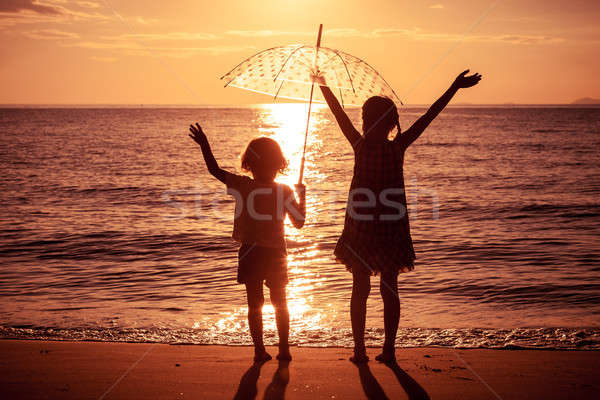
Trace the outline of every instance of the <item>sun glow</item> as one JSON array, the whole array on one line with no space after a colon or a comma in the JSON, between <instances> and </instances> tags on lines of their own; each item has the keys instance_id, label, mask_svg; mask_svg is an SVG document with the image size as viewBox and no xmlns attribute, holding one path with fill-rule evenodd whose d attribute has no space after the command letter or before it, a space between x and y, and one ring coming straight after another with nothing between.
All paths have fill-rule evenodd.
<instances>
[{"instance_id":1,"label":"sun glow","mask_svg":"<svg viewBox=\"0 0 600 400\"><path fill-rule=\"evenodd\" d=\"M262 127L258 129L262 132L261 133L272 138L278 142L285 156L289 162L288 170L277 178L277 181L292 186L297 183L300 170L300 166L305 136L308 112L308 103L276 103L261 105L262 113ZM315 146L318 141L313 135L323 120L320 111L324 109L325 105L319 104L312 104L305 165L305 177L309 172L310 168L314 166L310 162L310 154L315 151Z\"/></svg>"},{"instance_id":2,"label":"sun glow","mask_svg":"<svg viewBox=\"0 0 600 400\"><path fill-rule=\"evenodd\" d=\"M290 318L290 335L297 338L310 331L324 328L327 324L324 318L330 318L335 312L328 312L326 316L319 307L313 307L314 299L312 294L316 288L323 285L324 278L311 266L316 260L319 252L315 244L305 240L300 231L294 229L289 220L286 220L286 235L289 242L288 251L288 270L289 282L286 288ZM260 105L260 133L277 141L289 163L286 173L278 176L277 181L293 187L298 180L307 120L308 104L304 103L280 103ZM304 175L307 181L318 179L322 174L314 160L321 147L321 141L317 133L326 120L324 113L326 106L319 104L313 104L311 112ZM224 314L213 327L218 331L233 331L246 330L247 307L238 307L233 312ZM263 320L265 331L276 331L274 306L267 303L263 308ZM307 215L312 215L314 204L308 190L307 197Z\"/></svg>"},{"instance_id":3,"label":"sun glow","mask_svg":"<svg viewBox=\"0 0 600 400\"><path fill-rule=\"evenodd\" d=\"M334 312L325 315L319 308L313 307L314 298L311 294L316 288L323 285L324 278L314 271L310 269L305 260L311 260L318 251L314 249L301 252L301 257L297 257L300 253L288 255L289 267L288 265L289 282L286 289L288 307L290 318L290 334L294 343L297 337L301 337L310 331L320 330L327 326L326 318L334 317ZM212 327L215 332L234 331L246 335L248 307L238 307L233 312L224 314ZM276 332L275 310L272 304L266 303L263 308L263 323L265 331ZM193 328L200 328L200 324L196 323ZM269 299L266 293L264 298Z\"/></svg>"},{"instance_id":4,"label":"sun glow","mask_svg":"<svg viewBox=\"0 0 600 400\"><path fill-rule=\"evenodd\" d=\"M318 253L316 246L312 244L298 252L291 248L288 257L288 268L289 282L286 288L288 308L290 317L290 333L293 344L295 340L308 332L322 329L328 325L325 319L335 317L335 312L330 309L326 316L318 307L313 307L314 297L311 293L317 288L323 285L325 279L315 270L310 268L309 261L313 263ZM215 332L232 331L243 333L248 327L246 322L248 307L238 307L233 312L224 314L212 327ZM276 332L275 311L273 305L268 303L263 306L263 323L265 331ZM193 328L200 328L200 324L196 323ZM269 299L266 293L264 298Z\"/></svg>"}]
</instances>

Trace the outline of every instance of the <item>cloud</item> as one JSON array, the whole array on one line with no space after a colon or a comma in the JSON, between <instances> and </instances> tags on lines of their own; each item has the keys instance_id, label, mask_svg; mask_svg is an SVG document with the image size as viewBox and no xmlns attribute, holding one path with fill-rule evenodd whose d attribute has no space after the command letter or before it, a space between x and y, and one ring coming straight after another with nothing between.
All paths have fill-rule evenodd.
<instances>
[{"instance_id":1,"label":"cloud","mask_svg":"<svg viewBox=\"0 0 600 400\"><path fill-rule=\"evenodd\" d=\"M90 56L92 57L88 57L92 60L101 62L108 63L114 62L118 60L116 57L102 56Z\"/></svg>"},{"instance_id":2,"label":"cloud","mask_svg":"<svg viewBox=\"0 0 600 400\"><path fill-rule=\"evenodd\" d=\"M219 38L215 35L210 33L199 33L177 32L171 32L167 33L155 33L133 34L124 34L116 36L110 36L104 37L104 39L111 40L131 40L152 41L175 40L183 41L196 40L213 40Z\"/></svg>"},{"instance_id":3,"label":"cloud","mask_svg":"<svg viewBox=\"0 0 600 400\"><path fill-rule=\"evenodd\" d=\"M508 34L492 35L467 35L457 34L435 33L429 33L417 31L414 31L410 33L405 33L414 40L431 41L436 41L440 42L445 41L459 42L461 41L473 43L504 43L530 45L531 44L553 44L567 41L564 38L541 35Z\"/></svg>"},{"instance_id":4,"label":"cloud","mask_svg":"<svg viewBox=\"0 0 600 400\"><path fill-rule=\"evenodd\" d=\"M511 43L518 44L549 44L562 43L566 41L566 39L558 37L554 37L539 35L502 35L490 38L494 41Z\"/></svg>"},{"instance_id":5,"label":"cloud","mask_svg":"<svg viewBox=\"0 0 600 400\"><path fill-rule=\"evenodd\" d=\"M171 57L172 58L187 58L204 53L215 55L226 53L254 50L257 48L252 45L228 46L227 45L221 46L165 46L147 45L133 41L119 40L121 41L85 41L73 42L63 45L71 47L78 47L97 50L105 50L133 56Z\"/></svg>"},{"instance_id":6,"label":"cloud","mask_svg":"<svg viewBox=\"0 0 600 400\"><path fill-rule=\"evenodd\" d=\"M455 41L474 42L501 43L522 44L550 44L564 42L563 38L544 35L498 34L500 35L466 35L450 33L424 31L419 28L406 29L404 28L381 28L368 31L363 31L353 28L335 28L325 30L324 34L328 37L333 37L362 38L371 39L398 36L402 36L407 40L441 42ZM293 36L313 36L314 32L275 31L269 30L231 30L224 33L228 35L247 37ZM435 6L442 5L437 3Z\"/></svg>"},{"instance_id":7,"label":"cloud","mask_svg":"<svg viewBox=\"0 0 600 400\"><path fill-rule=\"evenodd\" d=\"M147 48L142 45L135 42L128 42L124 41L116 42L85 41L79 41L65 45L71 47L79 47L93 49L123 50L143 50Z\"/></svg>"},{"instance_id":8,"label":"cloud","mask_svg":"<svg viewBox=\"0 0 600 400\"><path fill-rule=\"evenodd\" d=\"M40 30L35 30L23 32L24 35L30 38L36 39L47 40L74 39L80 38L78 34L73 32L68 32L56 29L38 29Z\"/></svg>"},{"instance_id":9,"label":"cloud","mask_svg":"<svg viewBox=\"0 0 600 400\"><path fill-rule=\"evenodd\" d=\"M250 45L242 45L240 46L216 46L204 47L200 49L203 51L208 52L212 54L219 54L237 52L252 50L256 50L256 46Z\"/></svg>"},{"instance_id":10,"label":"cloud","mask_svg":"<svg viewBox=\"0 0 600 400\"><path fill-rule=\"evenodd\" d=\"M283 36L315 36L315 32L311 31L292 31L270 30L227 30L224 35L244 37L260 37ZM364 37L369 35L354 28L335 28L333 29L327 29L324 31L324 35L334 37L344 37L359 36Z\"/></svg>"},{"instance_id":11,"label":"cloud","mask_svg":"<svg viewBox=\"0 0 600 400\"><path fill-rule=\"evenodd\" d=\"M366 37L369 35L365 33L353 28L336 28L334 29L329 29L325 30L325 35L333 37Z\"/></svg>"},{"instance_id":12,"label":"cloud","mask_svg":"<svg viewBox=\"0 0 600 400\"><path fill-rule=\"evenodd\" d=\"M81 7L94 9L96 8L100 8L101 6L101 5L95 2L87 1L76 1L75 3L79 6Z\"/></svg>"},{"instance_id":13,"label":"cloud","mask_svg":"<svg viewBox=\"0 0 600 400\"><path fill-rule=\"evenodd\" d=\"M262 30L230 30L225 32L226 35L229 35L245 37L259 37L282 36L303 36L308 35L314 33L291 31L284 31Z\"/></svg>"},{"instance_id":14,"label":"cloud","mask_svg":"<svg viewBox=\"0 0 600 400\"><path fill-rule=\"evenodd\" d=\"M41 3L37 0L2 0L0 3L0 13L18 13L22 11L27 11L39 14L48 15L60 15L64 14L64 8L53 4Z\"/></svg>"},{"instance_id":15,"label":"cloud","mask_svg":"<svg viewBox=\"0 0 600 400\"><path fill-rule=\"evenodd\" d=\"M434 32L428 32L424 31L419 28L406 29L398 28L382 28L369 31L361 31L351 28L341 28L339 29L333 29L326 32L329 36L346 37L377 38L396 36L402 36L408 40L443 42L449 41L454 42L460 41L469 42L505 43L518 44L548 44L561 43L567 40L563 38L544 35L514 34L484 35L466 35L450 33Z\"/></svg>"},{"instance_id":16,"label":"cloud","mask_svg":"<svg viewBox=\"0 0 600 400\"><path fill-rule=\"evenodd\" d=\"M366 36L371 37L396 36L401 35L412 37L415 38L419 35L419 28L408 29L386 28L382 28L380 29L376 29L370 32L366 33Z\"/></svg>"},{"instance_id":17,"label":"cloud","mask_svg":"<svg viewBox=\"0 0 600 400\"><path fill-rule=\"evenodd\" d=\"M14 26L20 24L61 23L76 21L97 22L105 22L115 18L114 12L107 14L100 12L103 8L101 4L91 1L43 0L0 0L0 26ZM124 19L141 24L148 24L156 20L150 19L146 19L142 17L128 17Z\"/></svg>"},{"instance_id":18,"label":"cloud","mask_svg":"<svg viewBox=\"0 0 600 400\"><path fill-rule=\"evenodd\" d=\"M429 6L430 9L443 9L446 7L442 4L438 3L439 4L434 4Z\"/></svg>"},{"instance_id":19,"label":"cloud","mask_svg":"<svg viewBox=\"0 0 600 400\"><path fill-rule=\"evenodd\" d=\"M152 18L148 18L139 16L135 17L131 17L127 19L129 19L133 22L143 25L155 24L159 22L160 20Z\"/></svg>"}]
</instances>

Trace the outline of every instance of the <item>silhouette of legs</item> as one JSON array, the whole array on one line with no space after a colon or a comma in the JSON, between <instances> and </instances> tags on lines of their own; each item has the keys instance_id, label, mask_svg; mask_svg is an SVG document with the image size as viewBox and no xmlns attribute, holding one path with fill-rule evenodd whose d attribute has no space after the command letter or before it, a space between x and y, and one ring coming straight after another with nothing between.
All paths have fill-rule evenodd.
<instances>
[{"instance_id":1,"label":"silhouette of legs","mask_svg":"<svg viewBox=\"0 0 600 400\"><path fill-rule=\"evenodd\" d=\"M387 400L388 398L383 389L372 373L367 363L362 363L357 365L359 372L360 381L367 399L372 400Z\"/></svg>"},{"instance_id":2,"label":"silhouette of legs","mask_svg":"<svg viewBox=\"0 0 600 400\"><path fill-rule=\"evenodd\" d=\"M285 286L280 287L270 288L270 298L274 308L279 340L279 354L277 355L277 359L291 361L291 356L289 348L289 314L286 296Z\"/></svg>"},{"instance_id":3,"label":"silhouette of legs","mask_svg":"<svg viewBox=\"0 0 600 400\"><path fill-rule=\"evenodd\" d=\"M266 352L263 341L263 332L262 309L264 303L263 286L262 281L258 280L255 281L245 283L248 303L248 321L250 333L252 337L255 349L255 354L254 361L258 362L270 360L272 357Z\"/></svg>"},{"instance_id":4,"label":"silhouette of legs","mask_svg":"<svg viewBox=\"0 0 600 400\"><path fill-rule=\"evenodd\" d=\"M272 380L267 387L264 394L264 400L284 400L286 388L289 382L289 361L284 360L280 360L277 368L273 376ZM254 400L257 395L257 382L260 376L261 369L267 360L265 361L255 362L244 374L241 379L234 400Z\"/></svg>"},{"instance_id":5,"label":"silhouette of legs","mask_svg":"<svg viewBox=\"0 0 600 400\"><path fill-rule=\"evenodd\" d=\"M363 363L368 361L364 340L365 325L366 317L366 307L367 301L370 291L370 276L365 274L357 273L353 273L353 287L351 299L351 318L354 343L354 356L350 358L351 361L357 363Z\"/></svg>"},{"instance_id":6,"label":"silhouette of legs","mask_svg":"<svg viewBox=\"0 0 600 400\"><path fill-rule=\"evenodd\" d=\"M271 382L266 388L264 396L264 400L283 400L285 396L285 391L287 386L289 382L289 361L284 360L280 360L277 369L274 374Z\"/></svg>"},{"instance_id":7,"label":"silhouette of legs","mask_svg":"<svg viewBox=\"0 0 600 400\"><path fill-rule=\"evenodd\" d=\"M385 338L382 353L376 359L383 362L390 362L395 360L395 343L400 317L400 301L398 295L398 278L396 273L383 273L380 282L380 291L384 304L384 320Z\"/></svg>"},{"instance_id":8,"label":"silhouette of legs","mask_svg":"<svg viewBox=\"0 0 600 400\"><path fill-rule=\"evenodd\" d=\"M386 366L390 368L393 372L406 393L407 393L409 400L429 400L430 398L428 394L424 388L407 373L395 362L386 363Z\"/></svg>"},{"instance_id":9,"label":"silhouette of legs","mask_svg":"<svg viewBox=\"0 0 600 400\"><path fill-rule=\"evenodd\" d=\"M407 393L409 400L431 400L425 389L409 375L394 361L384 364L391 369L405 392ZM357 366L359 371L360 381L366 396L370 400L388 399L388 398L383 389L372 373L367 363L357 364Z\"/></svg>"},{"instance_id":10,"label":"silhouette of legs","mask_svg":"<svg viewBox=\"0 0 600 400\"><path fill-rule=\"evenodd\" d=\"M252 400L256 398L257 392L257 382L260 376L260 370L264 362L255 362L244 374L241 379L238 389L234 397L234 400Z\"/></svg>"}]
</instances>

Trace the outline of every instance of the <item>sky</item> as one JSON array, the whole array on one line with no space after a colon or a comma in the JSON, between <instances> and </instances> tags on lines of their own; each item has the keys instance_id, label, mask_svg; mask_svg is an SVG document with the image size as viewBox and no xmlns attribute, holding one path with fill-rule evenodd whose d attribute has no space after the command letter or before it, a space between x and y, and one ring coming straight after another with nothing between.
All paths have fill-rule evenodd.
<instances>
[{"instance_id":1,"label":"sky","mask_svg":"<svg viewBox=\"0 0 600 400\"><path fill-rule=\"evenodd\" d=\"M296 43L314 44L319 23L325 24L322 45L338 49L364 59L385 78L404 102L410 104L427 104L436 100L459 72L468 68L484 75L477 88L462 91L454 101L458 103L496 104L511 103L542 104L568 103L580 97L600 97L600 27L600 1L564 0L444 0L422 1L385 0L234 0L208 1L198 0L144 1L140 0L0 0L0 104L232 104L267 103L273 101L270 97L233 88L225 88L219 78L242 60L265 48Z\"/></svg>"}]
</instances>

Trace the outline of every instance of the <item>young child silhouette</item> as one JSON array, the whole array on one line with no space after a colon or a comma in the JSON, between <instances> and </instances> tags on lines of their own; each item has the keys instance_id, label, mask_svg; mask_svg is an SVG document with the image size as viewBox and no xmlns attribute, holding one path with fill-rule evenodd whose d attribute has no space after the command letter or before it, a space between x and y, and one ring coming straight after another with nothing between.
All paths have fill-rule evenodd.
<instances>
[{"instance_id":1,"label":"young child silhouette","mask_svg":"<svg viewBox=\"0 0 600 400\"><path fill-rule=\"evenodd\" d=\"M370 276L380 274L380 291L384 304L384 318L385 338L382 353L375 358L379 361L392 363L395 359L395 343L400 315L400 303L398 295L398 273L413 270L415 256L410 231L404 186L403 165L405 151L423 132L432 121L445 107L458 90L476 85L482 77L478 73L467 77L468 70L461 73L446 92L406 132L401 132L397 108L391 99L378 96L370 97L362 106L363 130L362 136L355 128L318 70L312 79L320 85L323 94L343 133L353 147L355 157L354 172L347 204L344 229L333 253L353 273L353 287L351 299L351 315L354 344L354 355L350 360L356 363L368 362L364 340L367 298L370 292ZM393 141L388 140L389 133L395 126L399 131Z\"/></svg>"},{"instance_id":2,"label":"young child silhouette","mask_svg":"<svg viewBox=\"0 0 600 400\"><path fill-rule=\"evenodd\" d=\"M263 340L262 308L264 303L263 282L269 287L271 301L274 307L279 340L279 353L277 358L281 360L291 360L288 340L289 332L289 314L287 304L285 287L288 281L287 272L287 257L284 227L284 220L287 214L296 228L302 228L305 220L305 185L295 185L300 201L297 202L293 191L287 186L274 181L277 175L287 167L287 163L277 142L267 137L262 137L251 140L242 156L242 169L251 172L253 178L228 172L220 168L215 159L206 136L198 123L190 126L190 137L200 145L209 172L216 178L227 186L228 193L234 196L236 203L234 219L233 239L241 243L238 254L238 283L245 283L248 305L248 322L255 349L255 362L264 362L273 358L266 352Z\"/></svg>"}]
</instances>

